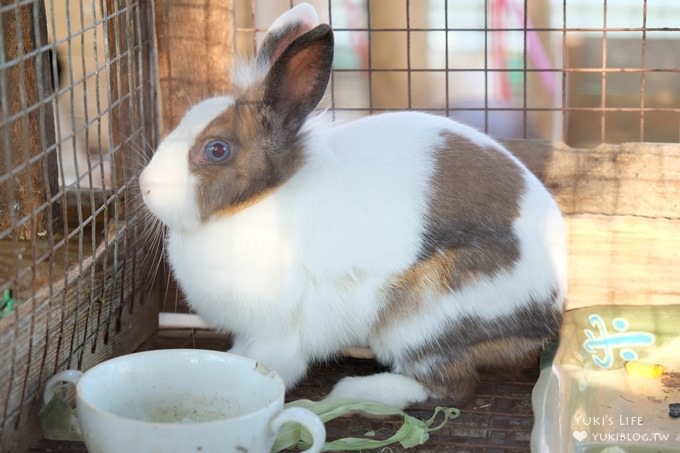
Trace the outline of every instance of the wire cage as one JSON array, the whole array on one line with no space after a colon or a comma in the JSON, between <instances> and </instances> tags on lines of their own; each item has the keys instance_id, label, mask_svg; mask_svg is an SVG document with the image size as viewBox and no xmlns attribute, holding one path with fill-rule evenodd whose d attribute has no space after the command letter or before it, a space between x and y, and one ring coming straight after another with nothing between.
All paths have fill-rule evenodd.
<instances>
[{"instance_id":1,"label":"wire cage","mask_svg":"<svg viewBox=\"0 0 680 453\"><path fill-rule=\"evenodd\" d=\"M453 0L373 0L317 2L336 32L337 53L328 106L335 111L362 114L389 110L416 109L432 111L469 123L498 138L537 138L565 142L572 146L594 146L600 143L644 142L676 142L679 138L679 103L673 87L679 86L678 59L671 51L678 38L679 8L666 2L650 0L611 1L553 0L487 0L476 2ZM256 10L256 29L263 30L275 12L268 7L268 15Z\"/></svg>"},{"instance_id":2,"label":"wire cage","mask_svg":"<svg viewBox=\"0 0 680 453\"><path fill-rule=\"evenodd\" d=\"M189 312L167 269L156 278L147 258L154 255L142 222L136 176L160 138L173 129L189 106L205 97L222 93L232 87L231 68L237 59L251 55L274 18L300 1L228 0L13 0L0 3L0 108L0 292L0 451L13 451L31 444L39 433L37 421L42 383L61 368L87 368L111 356L131 352L157 330L158 312ZM331 82L321 106L338 122L383 111L417 109L447 116L469 124L501 140L520 139L526 156L539 153L530 139L588 149L604 143L645 142L677 142L680 137L680 55L674 51L680 38L680 6L661 0L308 0L335 30L336 52ZM567 214L600 212L613 227L618 214L665 219L664 232L678 227L679 207L667 203L677 192L677 174L666 173L672 163L657 151L622 156L606 147L600 153L581 153L561 174L536 166L551 189L567 193L559 200ZM610 248L622 245L627 235L607 236L603 264L614 267L621 260ZM651 249L639 253L644 264L668 249L671 242L651 238ZM653 184L657 201L626 201L642 184ZM657 185L637 177L652 168L666 179ZM587 233L572 240L603 246L603 237ZM616 192L604 201L582 196L615 187ZM665 281L664 297L678 297L680 286ZM680 265L665 255L659 266ZM636 166L637 155L648 163L646 170Z\"/></svg>"},{"instance_id":3,"label":"wire cage","mask_svg":"<svg viewBox=\"0 0 680 453\"><path fill-rule=\"evenodd\" d=\"M3 294L0 339L0 451L15 451L35 436L42 383L57 370L70 367L86 368L112 355L127 352L152 330L156 308L141 297L149 285L141 268L144 256L135 200L131 192L141 157L156 141L152 8L147 1L4 1L0 7L1 24L0 91L0 141L0 290Z\"/></svg>"}]
</instances>

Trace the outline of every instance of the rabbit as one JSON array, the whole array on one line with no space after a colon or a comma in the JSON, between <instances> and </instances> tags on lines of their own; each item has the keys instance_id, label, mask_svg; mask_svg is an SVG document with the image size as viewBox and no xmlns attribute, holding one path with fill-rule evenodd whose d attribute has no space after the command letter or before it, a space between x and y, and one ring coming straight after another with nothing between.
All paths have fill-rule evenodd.
<instances>
[{"instance_id":1,"label":"rabbit","mask_svg":"<svg viewBox=\"0 0 680 453\"><path fill-rule=\"evenodd\" d=\"M368 376L343 376L329 396L370 399L401 408L433 398L461 404L473 396L481 367L515 366L521 359L535 355L560 328L567 283L565 231L561 211L545 187L516 157L489 136L445 117L410 111L377 114L335 125L327 113L315 111L329 82L334 50L333 30L320 23L312 6L302 3L274 21L253 61L238 70L233 94L209 98L192 107L159 146L138 179L142 196L149 211L167 227L165 249L173 273L193 309L213 326L234 334L231 352L251 357L279 373L289 390L305 376L310 364L336 358L346 346L368 346L387 371Z\"/></svg>"},{"instance_id":2,"label":"rabbit","mask_svg":"<svg viewBox=\"0 0 680 453\"><path fill-rule=\"evenodd\" d=\"M75 115L75 110L69 95L56 95L53 102L53 115L56 133L58 177L60 185L64 187L97 188L111 188L110 158L98 158L88 151L84 121ZM71 71L67 71L68 62L62 52L49 51L50 59L55 62L56 76L52 88L56 93L69 86L66 81ZM69 92L74 88L72 86L65 91Z\"/></svg>"}]
</instances>

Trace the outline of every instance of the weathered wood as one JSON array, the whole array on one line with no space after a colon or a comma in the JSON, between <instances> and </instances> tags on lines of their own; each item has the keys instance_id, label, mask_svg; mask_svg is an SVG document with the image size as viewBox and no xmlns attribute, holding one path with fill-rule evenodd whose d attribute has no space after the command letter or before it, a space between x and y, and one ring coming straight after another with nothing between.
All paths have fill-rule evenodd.
<instances>
[{"instance_id":1,"label":"weathered wood","mask_svg":"<svg viewBox=\"0 0 680 453\"><path fill-rule=\"evenodd\" d=\"M132 73L131 68L134 63L133 49L129 45L135 41L128 36L136 31L134 25L135 18L133 12L125 0L106 0L104 4L103 13L105 17L110 16L106 23L106 28L108 48L110 98L111 98L110 113L111 128L114 132L110 138L113 153L113 162L111 180L114 188L121 187L128 182L123 173L129 140L134 137L133 128L140 124L138 107L139 103L138 95L133 88Z\"/></svg>"},{"instance_id":2,"label":"weathered wood","mask_svg":"<svg viewBox=\"0 0 680 453\"><path fill-rule=\"evenodd\" d=\"M232 87L232 79L230 71L234 58L234 13L232 0L185 0L181 2L171 2L160 0L155 0L155 24L157 44L159 84L161 103L161 136L165 135L174 128L187 110L195 103L207 97L223 93Z\"/></svg>"},{"instance_id":3,"label":"weathered wood","mask_svg":"<svg viewBox=\"0 0 680 453\"><path fill-rule=\"evenodd\" d=\"M603 145L593 149L574 149L565 145L539 141L512 140L503 142L546 184L565 214L568 232L569 260L569 285L568 308L600 304L652 304L675 303L680 299L680 279L672 277L680 274L680 160L680 144L643 144ZM182 303L177 303L177 293L171 290L172 302L165 301L164 310L187 311Z\"/></svg>"},{"instance_id":4,"label":"weathered wood","mask_svg":"<svg viewBox=\"0 0 680 453\"><path fill-rule=\"evenodd\" d=\"M56 155L52 153L36 159L45 150L54 144L54 122L51 102L43 101L52 94L50 64L47 50L37 50L47 42L47 34L44 5L40 2L15 7L2 13L3 65L7 65L2 75L6 79L7 113L0 121L0 138L3 151L0 156L0 175L9 175L8 179L0 185L0 231L14 230L11 234L21 239L35 239L46 234L57 211L44 203L56 190ZM35 56L26 56L37 51Z\"/></svg>"},{"instance_id":5,"label":"weathered wood","mask_svg":"<svg viewBox=\"0 0 680 453\"><path fill-rule=\"evenodd\" d=\"M78 264L82 257L88 257L96 254L96 246L105 239L105 224L112 219L113 210L104 208L113 196L109 191L93 190L70 190L65 193L66 217L69 234L80 228L87 239L82 242L76 239L65 240L62 234L54 234L51 241L43 240L33 241L8 239L0 241L0 282L10 285L17 300L26 300L31 298L35 291L48 284L50 280L63 274L69 268ZM79 219L90 219L88 226L78 225ZM124 215L126 211L120 211L119 215Z\"/></svg>"},{"instance_id":6,"label":"weathered wood","mask_svg":"<svg viewBox=\"0 0 680 453\"><path fill-rule=\"evenodd\" d=\"M569 287L567 307L572 308L602 304L631 304L635 305L676 304L680 301L680 245L680 219L654 218L626 215L583 215L567 216L569 238Z\"/></svg>"},{"instance_id":7,"label":"weathered wood","mask_svg":"<svg viewBox=\"0 0 680 453\"><path fill-rule=\"evenodd\" d=\"M237 56L244 57L251 57L255 54L256 42L256 31L254 22L255 20L252 0L235 0L234 5L234 20L235 24L234 35L234 46ZM261 3L257 3L260 9L265 9ZM271 10L271 4L267 5ZM260 17L260 11L258 11L258 17Z\"/></svg>"},{"instance_id":8,"label":"weathered wood","mask_svg":"<svg viewBox=\"0 0 680 453\"><path fill-rule=\"evenodd\" d=\"M632 143L617 145L602 145L593 149L574 149L561 144L551 144L546 142L514 140L505 142L549 188L555 197L566 217L569 239L569 291L567 307L572 308L600 304L653 304L676 303L680 300L680 229L680 145Z\"/></svg>"},{"instance_id":9,"label":"weathered wood","mask_svg":"<svg viewBox=\"0 0 680 453\"><path fill-rule=\"evenodd\" d=\"M680 219L680 144L652 144L630 143L619 145L603 145L590 149L571 148L565 145L539 141L506 140L505 144L542 180L555 196L565 214L627 215L641 217Z\"/></svg>"}]
</instances>

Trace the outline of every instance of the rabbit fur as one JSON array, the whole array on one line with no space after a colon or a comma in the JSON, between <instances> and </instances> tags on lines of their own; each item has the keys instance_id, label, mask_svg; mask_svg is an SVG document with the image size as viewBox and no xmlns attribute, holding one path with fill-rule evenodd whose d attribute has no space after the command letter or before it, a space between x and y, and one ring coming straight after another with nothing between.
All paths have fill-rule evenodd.
<instances>
[{"instance_id":1,"label":"rabbit fur","mask_svg":"<svg viewBox=\"0 0 680 453\"><path fill-rule=\"evenodd\" d=\"M271 27L255 59L237 71L235 93L205 100L189 110L176 129L165 138L140 176L140 188L147 208L167 226L166 251L172 270L193 309L215 327L234 333L232 352L252 357L279 373L289 389L304 377L310 363L335 357L347 346L367 345L390 371L362 377L343 377L331 395L378 400L400 408L432 397L462 403L474 393L479 368L514 365L538 352L560 327L566 288L566 251L564 226L560 210L544 186L520 161L493 139L469 127L443 117L411 111L375 115L338 125L314 111L327 88L333 57L333 33L329 25L320 24L312 6L303 3L280 17Z\"/></svg>"}]
</instances>

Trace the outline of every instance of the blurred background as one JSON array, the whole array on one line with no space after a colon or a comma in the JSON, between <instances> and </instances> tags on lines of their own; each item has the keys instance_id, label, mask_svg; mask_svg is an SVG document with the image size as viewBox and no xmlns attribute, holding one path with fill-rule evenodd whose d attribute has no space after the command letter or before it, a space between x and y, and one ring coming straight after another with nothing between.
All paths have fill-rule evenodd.
<instances>
[{"instance_id":1,"label":"blurred background","mask_svg":"<svg viewBox=\"0 0 680 453\"><path fill-rule=\"evenodd\" d=\"M497 137L539 138L566 142L573 146L592 146L601 142L650 141L677 142L680 135L680 53L674 51L679 42L680 4L661 0L479 0L313 0L322 20L330 22L336 31L337 50L329 106L341 117L394 109L418 109L434 111L457 118ZM252 4L258 38L275 17L294 3L287 0L257 1ZM247 40L247 33L239 37Z\"/></svg>"}]
</instances>

